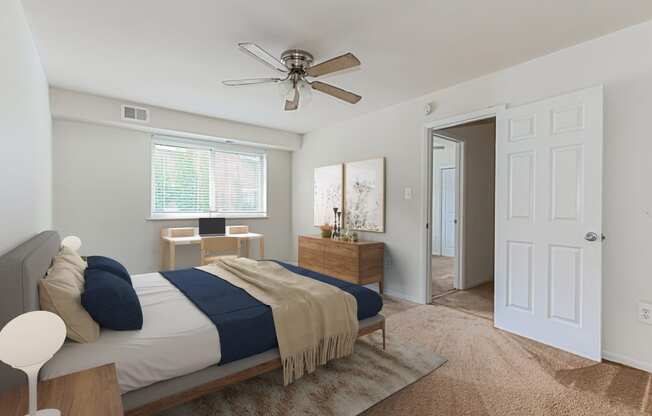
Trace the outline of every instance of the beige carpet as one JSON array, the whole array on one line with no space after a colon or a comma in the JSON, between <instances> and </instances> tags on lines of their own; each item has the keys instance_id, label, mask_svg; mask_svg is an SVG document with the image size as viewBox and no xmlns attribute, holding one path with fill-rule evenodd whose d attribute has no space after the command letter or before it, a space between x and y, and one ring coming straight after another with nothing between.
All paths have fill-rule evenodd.
<instances>
[{"instance_id":1,"label":"beige carpet","mask_svg":"<svg viewBox=\"0 0 652 416\"><path fill-rule=\"evenodd\" d=\"M467 312L486 319L493 320L494 283L490 282L467 290L456 290L439 297L433 298L433 303L447 306Z\"/></svg>"},{"instance_id":2,"label":"beige carpet","mask_svg":"<svg viewBox=\"0 0 652 416\"><path fill-rule=\"evenodd\" d=\"M278 370L229 387L222 391L161 413L157 416L245 416L249 415L262 416L321 415L354 416L433 371L446 361L428 348L403 342L398 336L387 337L387 351L382 351L382 338L379 332L361 338L356 344L354 354L350 357L333 361L309 375L284 388L282 380L282 372Z\"/></svg>"},{"instance_id":3,"label":"beige carpet","mask_svg":"<svg viewBox=\"0 0 652 416\"><path fill-rule=\"evenodd\" d=\"M384 312L388 316L388 330L391 335L407 342L422 345L447 358L448 362L441 368L395 394L365 412L364 416L397 415L456 415L481 416L485 415L508 416L543 415L652 415L652 379L649 373L610 363L599 364L493 328L492 321L474 314L440 305L419 305L388 298Z\"/></svg>"},{"instance_id":4,"label":"beige carpet","mask_svg":"<svg viewBox=\"0 0 652 416\"><path fill-rule=\"evenodd\" d=\"M454 257L437 256L433 255L431 263L431 278L432 282L431 287L431 292L433 299L438 296L451 291L454 290L453 280L454 272Z\"/></svg>"},{"instance_id":5,"label":"beige carpet","mask_svg":"<svg viewBox=\"0 0 652 416\"><path fill-rule=\"evenodd\" d=\"M479 291L482 299L492 304L492 297L485 296L489 289L454 292L457 306L431 305L418 305L385 296L383 312L388 318L388 332L391 342L398 340L427 349L447 358L448 362L440 368L394 394L362 413L366 416L407 415L450 416L461 415L468 416L587 415L652 415L652 374L608 362L598 364L558 350L493 328L492 320L482 316L476 304L465 298ZM349 395L344 381L314 397L303 398L312 402L312 414L333 414L330 409L321 407L320 403L335 395ZM290 409L298 406L296 400L285 400L294 395L274 390L274 394L261 393L257 400L273 410L279 399ZM175 415L219 415L193 409ZM227 396L230 404L233 396Z\"/></svg>"}]
</instances>

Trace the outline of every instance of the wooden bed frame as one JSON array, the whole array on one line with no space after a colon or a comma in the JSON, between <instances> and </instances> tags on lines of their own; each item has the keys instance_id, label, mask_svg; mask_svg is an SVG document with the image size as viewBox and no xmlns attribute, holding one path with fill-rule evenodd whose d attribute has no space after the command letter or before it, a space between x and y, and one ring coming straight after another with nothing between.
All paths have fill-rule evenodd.
<instances>
[{"instance_id":1,"label":"wooden bed frame","mask_svg":"<svg viewBox=\"0 0 652 416\"><path fill-rule=\"evenodd\" d=\"M280 358L276 358L263 363L228 376L217 379L186 391L168 396L155 401L140 407L134 408L126 411L124 416L149 416L159 412L193 400L205 395L219 391L228 386L234 384L241 382L276 369L281 368L282 364ZM383 316L382 321L364 328L360 328L359 337L381 330L383 339L383 351L386 347L385 330L385 319Z\"/></svg>"},{"instance_id":2,"label":"wooden bed frame","mask_svg":"<svg viewBox=\"0 0 652 416\"><path fill-rule=\"evenodd\" d=\"M126 416L147 416L220 390L228 386L280 368L281 362L277 350L271 350L260 354L239 360L220 366L215 365L194 373L163 381L123 394L122 398ZM15 317L23 313L39 309L38 292L38 283L45 275L60 247L60 237L56 231L45 231L35 236L6 254L0 257L0 328ZM25 376L20 372L0 362L0 391L19 385L25 384ZM383 349L385 349L385 319L381 314L360 322L359 336L363 336L379 330L382 331Z\"/></svg>"}]
</instances>

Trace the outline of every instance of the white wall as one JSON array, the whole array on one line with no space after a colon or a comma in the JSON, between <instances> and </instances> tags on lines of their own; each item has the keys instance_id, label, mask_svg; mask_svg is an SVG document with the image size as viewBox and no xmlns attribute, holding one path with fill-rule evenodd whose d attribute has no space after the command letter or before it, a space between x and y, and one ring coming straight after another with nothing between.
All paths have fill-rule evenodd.
<instances>
[{"instance_id":1,"label":"white wall","mask_svg":"<svg viewBox=\"0 0 652 416\"><path fill-rule=\"evenodd\" d=\"M147 221L150 214L150 156L151 134L122 128L61 120L54 121L54 226L63 236L72 234L80 236L83 242L82 253L87 255L98 254L114 257L123 263L132 274L159 270L160 258L159 234L162 227L197 226L197 220L167 221ZM248 224L253 231L265 234L265 253L268 258L286 259L290 258L290 215L291 153L287 151L268 149L268 219L228 220L227 224ZM199 265L199 246L186 246L177 248L177 267L187 267Z\"/></svg>"},{"instance_id":2,"label":"white wall","mask_svg":"<svg viewBox=\"0 0 652 416\"><path fill-rule=\"evenodd\" d=\"M433 179L432 183L433 187L432 220L432 255L441 255L441 239L442 235L441 220L441 169L445 167L456 167L456 143L449 140L445 140L435 137L433 140L434 147L445 147L442 149L433 149Z\"/></svg>"},{"instance_id":3,"label":"white wall","mask_svg":"<svg viewBox=\"0 0 652 416\"><path fill-rule=\"evenodd\" d=\"M494 119L486 121L459 126L438 131L448 137L463 141L463 199L461 220L461 231L463 235L463 271L460 289L468 289L493 280L494 274L495 178L495 139L496 127Z\"/></svg>"},{"instance_id":4,"label":"white wall","mask_svg":"<svg viewBox=\"0 0 652 416\"><path fill-rule=\"evenodd\" d=\"M0 68L0 178L0 254L7 252L15 246L39 232L50 228L52 224L52 152L51 119L48 96L48 84L21 5L19 0L0 1L0 55L3 59Z\"/></svg>"},{"instance_id":5,"label":"white wall","mask_svg":"<svg viewBox=\"0 0 652 416\"><path fill-rule=\"evenodd\" d=\"M112 98L51 87L51 100L52 114L55 119L88 122L110 126L121 127L160 134L175 135L203 139L228 139L238 144L247 145L253 145L286 150L297 150L301 145L301 136L295 133L227 120L199 115ZM149 112L150 118L148 123L133 122L121 119L123 104L134 105L147 108Z\"/></svg>"},{"instance_id":6,"label":"white wall","mask_svg":"<svg viewBox=\"0 0 652 416\"><path fill-rule=\"evenodd\" d=\"M652 301L652 239L652 189L650 185L652 145L649 119L652 112L652 23L648 22L577 46L404 103L307 134L302 148L293 157L293 243L297 234L316 231L311 225L312 207L312 171L315 166L383 156L387 157L387 233L362 237L385 241L393 263L387 270L386 286L389 292L402 293L408 298L426 300L424 277L420 275L418 237L424 225L420 223L422 196L417 192L411 200L403 200L403 188L408 186L417 191L421 188L421 158L424 122L477 110L499 104L520 104L599 84L605 84L604 234L608 237L604 244L603 333L605 357L652 370L652 327L637 322L637 302L641 299ZM423 105L434 101L435 112L426 119L423 115Z\"/></svg>"}]
</instances>

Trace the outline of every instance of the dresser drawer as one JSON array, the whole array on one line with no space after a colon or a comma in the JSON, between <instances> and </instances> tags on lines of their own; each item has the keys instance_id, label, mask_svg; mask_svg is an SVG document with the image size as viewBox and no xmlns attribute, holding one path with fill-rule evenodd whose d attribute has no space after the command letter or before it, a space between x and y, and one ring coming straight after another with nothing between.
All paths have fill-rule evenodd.
<instances>
[{"instance_id":1,"label":"dresser drawer","mask_svg":"<svg viewBox=\"0 0 652 416\"><path fill-rule=\"evenodd\" d=\"M368 246L360 250L360 268L359 270L361 281L365 283L369 280L373 281L380 276L382 276L384 271L384 245L376 245L374 246Z\"/></svg>"},{"instance_id":2,"label":"dresser drawer","mask_svg":"<svg viewBox=\"0 0 652 416\"><path fill-rule=\"evenodd\" d=\"M300 237L299 242L299 253L298 258L299 262L299 266L305 268L322 273L324 272L324 246L318 242L310 239Z\"/></svg>"},{"instance_id":3,"label":"dresser drawer","mask_svg":"<svg viewBox=\"0 0 652 416\"><path fill-rule=\"evenodd\" d=\"M326 246L324 250L324 267L328 272L332 276L356 283L358 283L359 265L358 251L356 247L339 244L332 244Z\"/></svg>"},{"instance_id":4,"label":"dresser drawer","mask_svg":"<svg viewBox=\"0 0 652 416\"><path fill-rule=\"evenodd\" d=\"M343 280L358 284L365 284L378 282L381 294L383 290L383 266L384 244L375 242L345 242L312 236L299 236L299 250L298 257L300 266L315 271Z\"/></svg>"}]
</instances>

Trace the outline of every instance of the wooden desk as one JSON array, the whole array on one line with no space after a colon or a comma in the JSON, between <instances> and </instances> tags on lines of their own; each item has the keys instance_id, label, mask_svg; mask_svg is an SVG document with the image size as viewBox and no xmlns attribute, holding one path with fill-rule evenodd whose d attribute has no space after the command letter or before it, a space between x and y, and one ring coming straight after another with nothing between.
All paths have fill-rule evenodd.
<instances>
[{"instance_id":1,"label":"wooden desk","mask_svg":"<svg viewBox=\"0 0 652 416\"><path fill-rule=\"evenodd\" d=\"M69 416L123 416L124 413L114 363L70 374L38 383L38 409L49 408L59 409L62 415ZM0 415L7 416L24 416L28 410L28 392L27 385L4 392L0 395Z\"/></svg>"},{"instance_id":2,"label":"wooden desk","mask_svg":"<svg viewBox=\"0 0 652 416\"><path fill-rule=\"evenodd\" d=\"M198 233L198 227L185 227L181 228L167 228L161 229L161 270L174 270L176 266L176 247L186 245L195 245L199 246L201 242L201 237ZM230 233L231 227L227 227L227 232L224 237L233 237L238 239L238 251L240 256L249 257L250 251L250 241L255 240L259 240L259 254L262 259L264 256L264 235L255 233ZM232 227L237 229L237 226Z\"/></svg>"}]
</instances>

